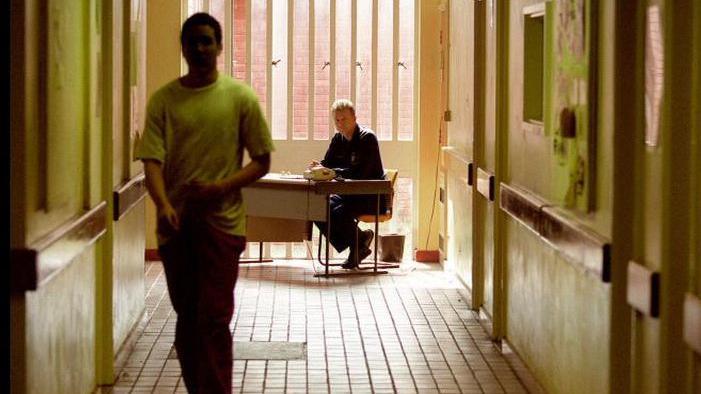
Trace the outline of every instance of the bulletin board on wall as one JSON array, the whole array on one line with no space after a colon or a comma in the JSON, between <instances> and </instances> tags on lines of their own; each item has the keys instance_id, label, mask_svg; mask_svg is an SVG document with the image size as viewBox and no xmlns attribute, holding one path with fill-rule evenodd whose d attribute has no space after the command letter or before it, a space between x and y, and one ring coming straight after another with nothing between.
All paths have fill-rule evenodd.
<instances>
[{"instance_id":1,"label":"bulletin board on wall","mask_svg":"<svg viewBox=\"0 0 701 394\"><path fill-rule=\"evenodd\" d=\"M597 32L596 19L591 16L597 14L597 0L558 0L548 3L548 24L551 28L547 38L551 49L550 85L548 88L549 102L546 106L546 130L551 131L553 180L553 194L564 207L582 212L592 212L595 208L596 140L596 114L597 58L596 54Z\"/></svg>"}]
</instances>

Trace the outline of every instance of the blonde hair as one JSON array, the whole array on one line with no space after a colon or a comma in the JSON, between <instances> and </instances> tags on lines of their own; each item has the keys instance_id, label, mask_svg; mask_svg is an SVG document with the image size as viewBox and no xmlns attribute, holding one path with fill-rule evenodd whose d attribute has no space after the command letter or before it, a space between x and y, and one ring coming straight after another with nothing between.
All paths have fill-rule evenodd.
<instances>
[{"instance_id":1,"label":"blonde hair","mask_svg":"<svg viewBox=\"0 0 701 394\"><path fill-rule=\"evenodd\" d=\"M334 113L337 111L346 109L350 109L354 116L355 114L355 110L353 102L347 99L339 99L335 101L331 107L331 112Z\"/></svg>"}]
</instances>

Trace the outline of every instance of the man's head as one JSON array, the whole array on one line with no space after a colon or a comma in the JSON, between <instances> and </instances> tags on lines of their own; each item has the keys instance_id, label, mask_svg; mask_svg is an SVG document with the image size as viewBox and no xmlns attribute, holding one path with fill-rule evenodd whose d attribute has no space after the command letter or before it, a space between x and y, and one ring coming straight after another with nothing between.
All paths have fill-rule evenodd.
<instances>
[{"instance_id":1,"label":"man's head","mask_svg":"<svg viewBox=\"0 0 701 394\"><path fill-rule=\"evenodd\" d=\"M206 72L216 69L217 63L217 56L222 52L222 33L220 24L215 18L206 13L195 13L188 18L183 24L180 37L182 50L189 67L193 71L199 71Z\"/></svg>"},{"instance_id":2,"label":"man's head","mask_svg":"<svg viewBox=\"0 0 701 394\"><path fill-rule=\"evenodd\" d=\"M351 139L357 125L354 106L350 100L344 99L339 99L334 102L331 109L335 124L336 129L347 139Z\"/></svg>"}]
</instances>

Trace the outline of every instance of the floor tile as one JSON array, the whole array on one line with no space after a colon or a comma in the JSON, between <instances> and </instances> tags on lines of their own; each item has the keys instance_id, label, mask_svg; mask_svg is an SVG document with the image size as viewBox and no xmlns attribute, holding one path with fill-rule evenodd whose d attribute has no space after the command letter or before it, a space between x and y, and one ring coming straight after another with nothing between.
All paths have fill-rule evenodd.
<instances>
[{"instance_id":1,"label":"floor tile","mask_svg":"<svg viewBox=\"0 0 701 394\"><path fill-rule=\"evenodd\" d=\"M307 347L304 356L296 361L281 357L276 360L234 359L233 392L240 393L527 393L535 380L506 345L503 351L491 342L465 297L466 292L453 277L441 270L439 265L409 262L387 275L331 278L315 278L313 263L307 260L279 260L274 263L241 265L239 279L235 291L236 308L231 324L235 342L298 342ZM131 352L122 365L116 366L118 378L111 392L185 393L176 355L172 349L176 318L168 297L162 265L157 262L148 262L145 267L146 317Z\"/></svg>"}]
</instances>

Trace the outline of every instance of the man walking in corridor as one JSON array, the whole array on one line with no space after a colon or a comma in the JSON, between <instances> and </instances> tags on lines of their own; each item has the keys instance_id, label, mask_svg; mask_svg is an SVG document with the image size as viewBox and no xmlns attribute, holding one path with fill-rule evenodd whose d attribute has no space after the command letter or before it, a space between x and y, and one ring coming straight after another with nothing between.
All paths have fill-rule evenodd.
<instances>
[{"instance_id":1,"label":"man walking in corridor","mask_svg":"<svg viewBox=\"0 0 701 394\"><path fill-rule=\"evenodd\" d=\"M136 156L143 161L148 191L157 208L159 252L163 262L170 297L177 316L175 343L185 385L190 393L231 393L232 369L232 336L229 328L234 306L234 287L238 273L238 259L245 246L245 214L240 189L265 175L269 170L273 146L270 132L255 94L250 87L218 72L217 59L222 50L222 36L220 24L207 13L196 13L183 23L180 39L183 55L188 65L188 73L160 88L149 100L143 139ZM247 151L252 160L242 168L243 149Z\"/></svg>"}]
</instances>

